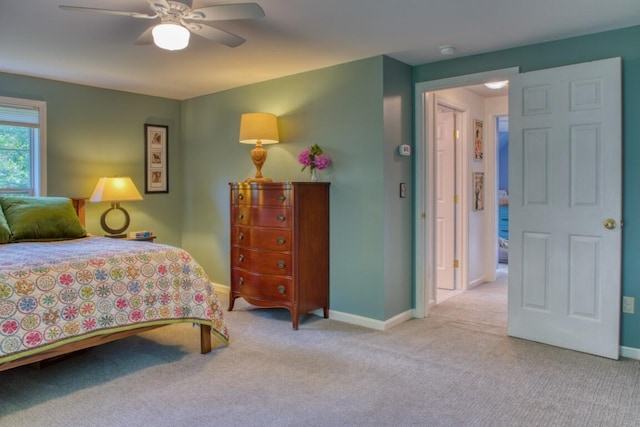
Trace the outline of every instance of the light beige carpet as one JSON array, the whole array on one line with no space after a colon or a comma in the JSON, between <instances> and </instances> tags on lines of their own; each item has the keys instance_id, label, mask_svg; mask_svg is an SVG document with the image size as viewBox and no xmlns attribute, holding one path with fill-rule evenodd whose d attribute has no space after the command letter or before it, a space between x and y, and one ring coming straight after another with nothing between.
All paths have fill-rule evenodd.
<instances>
[{"instance_id":1,"label":"light beige carpet","mask_svg":"<svg viewBox=\"0 0 640 427\"><path fill-rule=\"evenodd\" d=\"M174 326L96 348L41 371L25 367L0 373L0 425L15 426L637 426L640 422L640 362L631 360L614 361L507 337L503 320L505 315L497 293L481 287L437 306L430 318L410 320L384 333L312 316L303 319L299 331L293 331L287 311L256 309L238 300L235 310L226 316L231 332L231 345L204 356L198 353L198 331L188 325Z\"/></svg>"}]
</instances>

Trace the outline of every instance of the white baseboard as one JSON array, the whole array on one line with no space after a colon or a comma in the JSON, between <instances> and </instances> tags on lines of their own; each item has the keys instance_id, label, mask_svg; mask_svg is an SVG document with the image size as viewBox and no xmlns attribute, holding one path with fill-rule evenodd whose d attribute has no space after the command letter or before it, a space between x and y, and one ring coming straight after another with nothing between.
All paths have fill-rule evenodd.
<instances>
[{"instance_id":1,"label":"white baseboard","mask_svg":"<svg viewBox=\"0 0 640 427\"><path fill-rule=\"evenodd\" d=\"M620 356L633 359L640 360L640 349L636 348L621 346L620 347Z\"/></svg>"},{"instance_id":2,"label":"white baseboard","mask_svg":"<svg viewBox=\"0 0 640 427\"><path fill-rule=\"evenodd\" d=\"M330 310L329 313L329 318L335 320L376 330L387 330L397 325L413 318L413 310L409 310L403 313L401 313L385 321L382 321L346 313ZM213 283L213 287L217 294L224 295L229 295L230 287L223 284ZM312 314L323 317L323 309L319 309L311 312Z\"/></svg>"},{"instance_id":3,"label":"white baseboard","mask_svg":"<svg viewBox=\"0 0 640 427\"><path fill-rule=\"evenodd\" d=\"M373 319L346 313L330 310L329 314L329 318L335 320L372 329L384 331L389 329L415 317L414 310L408 310L395 316L390 319L383 321ZM631 347L620 346L620 356L631 359L640 360L640 349ZM230 287L222 284L212 283L217 294L228 295L230 291ZM320 309L312 312L312 314L322 317L324 312Z\"/></svg>"},{"instance_id":4,"label":"white baseboard","mask_svg":"<svg viewBox=\"0 0 640 427\"><path fill-rule=\"evenodd\" d=\"M397 325L413 318L413 310L409 310L403 313L401 313L387 320L383 321L378 320L332 310L330 310L329 315L330 319L368 328L383 331L392 328ZM323 310L316 310L311 313L319 316L323 316Z\"/></svg>"},{"instance_id":5,"label":"white baseboard","mask_svg":"<svg viewBox=\"0 0 640 427\"><path fill-rule=\"evenodd\" d=\"M480 279L476 279L468 283L467 288L467 290L471 289L482 284L487 282L488 281L484 278L478 278Z\"/></svg>"}]
</instances>

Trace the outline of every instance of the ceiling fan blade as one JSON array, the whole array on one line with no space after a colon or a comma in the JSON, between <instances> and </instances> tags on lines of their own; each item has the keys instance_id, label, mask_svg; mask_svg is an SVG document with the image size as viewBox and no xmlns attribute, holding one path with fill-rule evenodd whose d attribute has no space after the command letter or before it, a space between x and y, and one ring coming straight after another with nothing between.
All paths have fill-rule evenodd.
<instances>
[{"instance_id":1,"label":"ceiling fan blade","mask_svg":"<svg viewBox=\"0 0 640 427\"><path fill-rule=\"evenodd\" d=\"M257 3L241 3L237 4L231 4L205 7L193 10L188 14L182 17L185 19L208 21L228 20L247 19L261 18L265 16L264 10Z\"/></svg>"},{"instance_id":2,"label":"ceiling fan blade","mask_svg":"<svg viewBox=\"0 0 640 427\"><path fill-rule=\"evenodd\" d=\"M152 31L154 27L155 26L151 26L141 34L138 38L134 43L136 45L145 45L152 44L153 42L153 38Z\"/></svg>"},{"instance_id":3,"label":"ceiling fan blade","mask_svg":"<svg viewBox=\"0 0 640 427\"><path fill-rule=\"evenodd\" d=\"M187 28L194 34L198 35L213 41L220 43L229 47L236 47L244 43L246 40L238 36L220 29L203 24L189 23L183 22L183 25Z\"/></svg>"},{"instance_id":4,"label":"ceiling fan blade","mask_svg":"<svg viewBox=\"0 0 640 427\"><path fill-rule=\"evenodd\" d=\"M104 14L115 15L129 16L135 18L151 19L155 19L158 15L150 15L142 13L116 10L94 8L82 7L59 5L59 8L64 10L75 11L88 12Z\"/></svg>"}]
</instances>

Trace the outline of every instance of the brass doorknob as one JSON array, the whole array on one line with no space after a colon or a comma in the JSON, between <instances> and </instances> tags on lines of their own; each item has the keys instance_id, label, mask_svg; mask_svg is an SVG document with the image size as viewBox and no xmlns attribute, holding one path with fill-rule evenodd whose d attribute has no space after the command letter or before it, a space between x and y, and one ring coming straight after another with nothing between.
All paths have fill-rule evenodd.
<instances>
[{"instance_id":1,"label":"brass doorknob","mask_svg":"<svg viewBox=\"0 0 640 427\"><path fill-rule=\"evenodd\" d=\"M611 230L615 229L617 225L615 220L610 218L608 218L603 222L603 226L607 229Z\"/></svg>"}]
</instances>

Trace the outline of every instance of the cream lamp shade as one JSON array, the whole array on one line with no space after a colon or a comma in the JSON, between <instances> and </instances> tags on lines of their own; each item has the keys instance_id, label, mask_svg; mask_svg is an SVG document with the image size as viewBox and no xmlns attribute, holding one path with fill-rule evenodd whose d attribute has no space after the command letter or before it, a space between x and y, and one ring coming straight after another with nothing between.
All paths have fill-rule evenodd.
<instances>
[{"instance_id":1,"label":"cream lamp shade","mask_svg":"<svg viewBox=\"0 0 640 427\"><path fill-rule=\"evenodd\" d=\"M279 137L277 123L277 118L274 114L268 113L246 113L241 115L239 142L247 144L255 144L255 148L251 149L251 158L256 168L256 173L255 177L246 179L245 182L250 182L254 181L261 182L267 182L272 180L263 176L261 170L267 157L267 151L261 146L264 144L273 144L279 142Z\"/></svg>"},{"instance_id":2,"label":"cream lamp shade","mask_svg":"<svg viewBox=\"0 0 640 427\"><path fill-rule=\"evenodd\" d=\"M121 201L129 201L144 200L130 177L101 177L98 182L89 200L92 202L111 202L111 207L104 212L101 217L101 225L104 231L107 232L109 237L123 237L123 233L128 227L130 223L130 217L127 211L119 205ZM106 220L107 214L113 210L118 210L122 212L125 218L123 226L115 229L108 226Z\"/></svg>"}]
</instances>

